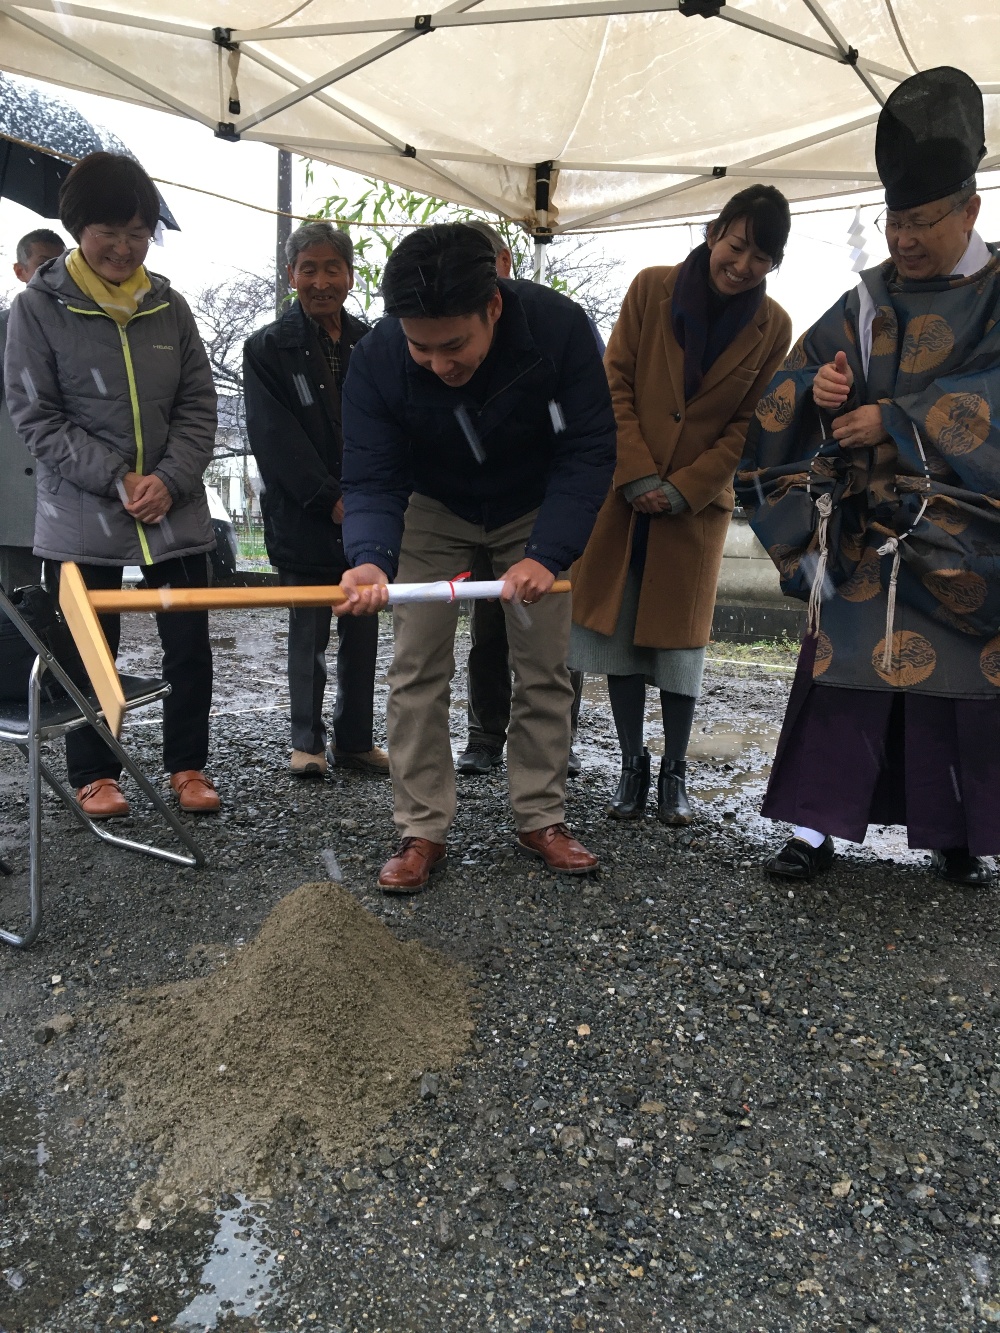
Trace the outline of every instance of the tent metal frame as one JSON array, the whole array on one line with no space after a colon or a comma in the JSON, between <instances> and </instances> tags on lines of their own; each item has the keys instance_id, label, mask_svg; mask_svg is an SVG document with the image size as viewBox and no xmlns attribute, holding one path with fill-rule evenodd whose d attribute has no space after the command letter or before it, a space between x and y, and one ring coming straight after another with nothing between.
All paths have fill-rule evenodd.
<instances>
[{"instance_id":1,"label":"tent metal frame","mask_svg":"<svg viewBox=\"0 0 1000 1333\"><path fill-rule=\"evenodd\" d=\"M866 58L835 25L822 0L800 0L804 10L825 33L825 41L717 0L564 0L518 8L481 10L481 0L457 0L434 13L328 23L240 29L181 23L65 0L0 0L0 14L109 74L164 107L213 129L220 137L261 141L305 153L412 158L442 182L442 194L471 199L490 212L505 214L504 204L456 176L447 163L470 163L538 174L536 164L510 161L499 156L424 148L407 143L331 95L328 89L416 40L437 31L490 26L676 13L728 23L850 67L879 108L887 98L880 81L898 84L912 73ZM104 56L36 15L42 14L163 34L210 44L248 60L289 85L289 90L260 109L236 118L216 121L211 116ZM541 240L621 217L724 176L751 177L765 164L774 179L811 180L860 189L877 182L877 173L826 168L782 168L776 160L873 123L878 111L794 142L732 163L579 162L557 159L550 164L553 178L558 171L682 177L661 188L561 224L551 221L547 208L530 230ZM310 80L274 50L274 45L319 38L384 35L382 40ZM368 140L286 136L260 128L284 111L312 98L372 137ZM1000 153L984 161L981 171L1000 166ZM988 84L983 92L1000 92L1000 84Z\"/></svg>"}]
</instances>

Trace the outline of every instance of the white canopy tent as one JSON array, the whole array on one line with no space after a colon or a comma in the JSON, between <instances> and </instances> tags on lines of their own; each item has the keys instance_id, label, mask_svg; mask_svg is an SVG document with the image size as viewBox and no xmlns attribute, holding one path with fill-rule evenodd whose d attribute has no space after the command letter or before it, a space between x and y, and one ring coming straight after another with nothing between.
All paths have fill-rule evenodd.
<instances>
[{"instance_id":1,"label":"white canopy tent","mask_svg":"<svg viewBox=\"0 0 1000 1333\"><path fill-rule=\"evenodd\" d=\"M166 109L197 120L225 138L257 140L505 216L544 240L551 234L703 215L751 179L776 183L794 202L857 192L877 186L873 150L878 109L894 86L917 69L952 63L972 74L986 94L988 155L981 173L1000 167L1000 8L996 0L521 0L458 0L430 14L425 0L109 0L106 7L60 0L0 0L0 68L71 87Z\"/></svg>"}]
</instances>

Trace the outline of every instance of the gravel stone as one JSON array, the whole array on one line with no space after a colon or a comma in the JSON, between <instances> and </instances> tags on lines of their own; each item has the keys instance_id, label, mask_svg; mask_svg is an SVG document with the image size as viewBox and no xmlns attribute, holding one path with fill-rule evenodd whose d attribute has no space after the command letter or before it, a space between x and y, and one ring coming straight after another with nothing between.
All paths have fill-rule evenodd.
<instances>
[{"instance_id":1,"label":"gravel stone","mask_svg":"<svg viewBox=\"0 0 1000 1333\"><path fill-rule=\"evenodd\" d=\"M221 816L190 821L211 862L195 873L99 844L46 796L46 929L33 951L0 950L0 1325L12 1333L171 1328L198 1297L204 1326L255 1333L438 1333L564 1333L975 1333L1000 1325L1000 1056L1000 898L995 890L958 891L935 879L898 830L873 829L863 849L839 844L836 865L817 882L790 890L760 873L760 858L784 835L756 813L788 690L788 675L709 665L688 767L696 822L682 833L647 819L618 825L603 814L619 760L606 699L589 680L577 748L585 767L568 789L568 824L603 860L598 877L580 884L515 857L503 772L461 781L448 869L412 900L383 898L374 877L395 843L389 784L338 768L312 785L289 776L284 613L212 614L218 680L210 771L224 798ZM335 1163L325 1159L290 1111L275 1142L261 1143L267 1179L250 1194L218 1186L205 1201L179 1190L168 1208L135 1208L159 1176L164 1146L132 1132L122 1094L99 1073L119 1030L109 1019L135 993L225 975L281 900L336 866L346 890L400 940L429 946L468 969L474 997L472 1042L451 1069L417 1052L403 1066L404 1102L388 1121L352 1137ZM0 750L0 852L16 872L0 881L0 919L15 921L24 893L25 765L8 747ZM153 675L160 657L151 617L126 620L125 668ZM126 721L125 740L151 775L160 775L159 733L151 710ZM115 832L163 839L134 790L134 814ZM464 741L461 669L453 693L453 740ZM386 624L380 649L379 718L391 645ZM73 1014L74 1028L35 1040L59 1014ZM294 1000L296 957L283 972ZM433 1070L437 1095L418 1095ZM217 1078L220 1114L230 1081Z\"/></svg>"}]
</instances>

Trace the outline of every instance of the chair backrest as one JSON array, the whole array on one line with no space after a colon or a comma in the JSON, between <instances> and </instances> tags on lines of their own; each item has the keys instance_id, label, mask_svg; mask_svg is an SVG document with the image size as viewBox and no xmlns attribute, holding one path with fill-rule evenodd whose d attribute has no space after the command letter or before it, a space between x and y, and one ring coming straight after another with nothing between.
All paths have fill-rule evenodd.
<instances>
[{"instance_id":1,"label":"chair backrest","mask_svg":"<svg viewBox=\"0 0 1000 1333\"><path fill-rule=\"evenodd\" d=\"M55 656L48 645L18 608L0 584L0 609L25 642L34 650L36 656L33 672L39 676L48 671L89 720L95 715L94 707Z\"/></svg>"}]
</instances>

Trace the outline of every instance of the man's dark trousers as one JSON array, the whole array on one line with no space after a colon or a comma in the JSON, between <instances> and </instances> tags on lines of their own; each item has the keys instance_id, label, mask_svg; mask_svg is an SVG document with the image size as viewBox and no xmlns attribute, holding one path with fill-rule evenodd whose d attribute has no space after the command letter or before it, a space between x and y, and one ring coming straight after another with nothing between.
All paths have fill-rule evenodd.
<instances>
[{"instance_id":1,"label":"man's dark trousers","mask_svg":"<svg viewBox=\"0 0 1000 1333\"><path fill-rule=\"evenodd\" d=\"M292 749L318 755L326 749L327 733L323 717L323 703L327 677L326 650L330 640L332 612L329 607L292 607L289 614L288 659ZM337 693L332 719L333 743L338 751L355 754L368 753L373 747L373 685L377 654L379 624L377 616L338 618ZM313 586L339 583L340 572L314 576L279 570L279 583L284 586Z\"/></svg>"},{"instance_id":2,"label":"man's dark trousers","mask_svg":"<svg viewBox=\"0 0 1000 1333\"><path fill-rule=\"evenodd\" d=\"M165 611L156 615L157 630L163 648L162 675L172 686L163 703L163 760L165 772L202 771L206 766L209 744L209 718L212 700L213 672L208 611ZM69 781L76 789L106 776L118 780L122 767L95 730L87 727L66 734L66 755ZM142 569L144 583L151 588L205 587L209 582L209 560L206 554L172 558ZM96 590L121 589L123 566L80 564L79 569L87 587ZM120 615L99 616L113 656L117 656L120 639ZM57 589L59 564L46 561L46 582Z\"/></svg>"},{"instance_id":3,"label":"man's dark trousers","mask_svg":"<svg viewBox=\"0 0 1000 1333\"><path fill-rule=\"evenodd\" d=\"M502 603L498 601L473 601L470 616L470 649L467 667L467 686L468 746L482 746L498 753L504 749L510 717L512 688L505 617ZM574 689L571 717L572 736L575 741L581 704L583 672L570 671L570 676ZM489 580L494 577L488 563L480 558L470 576L475 580Z\"/></svg>"}]
</instances>

